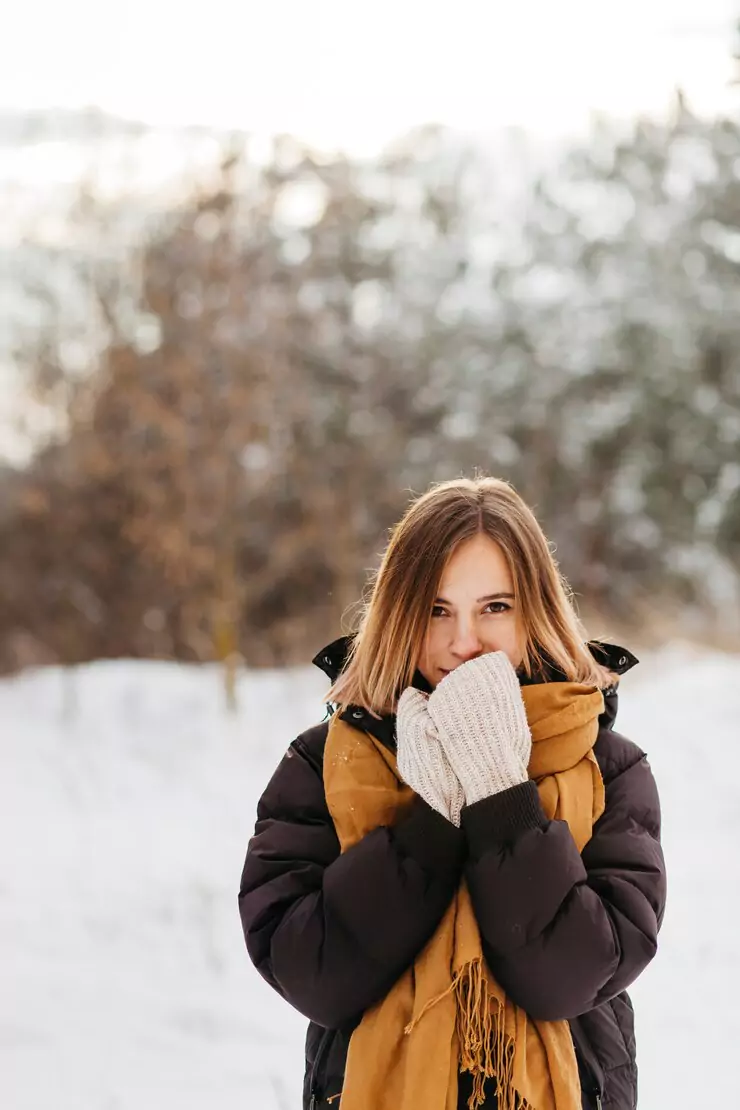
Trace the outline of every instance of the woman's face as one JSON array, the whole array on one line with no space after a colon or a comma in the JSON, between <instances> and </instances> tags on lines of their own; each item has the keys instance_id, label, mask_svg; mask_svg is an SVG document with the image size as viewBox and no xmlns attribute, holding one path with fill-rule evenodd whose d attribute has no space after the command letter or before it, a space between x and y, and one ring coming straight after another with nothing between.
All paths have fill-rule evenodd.
<instances>
[{"instance_id":1,"label":"woman's face","mask_svg":"<svg viewBox=\"0 0 740 1110\"><path fill-rule=\"evenodd\" d=\"M463 543L451 556L445 568L431 617L419 669L433 688L445 675L461 664L479 655L496 651L504 651L514 667L518 667L524 656L524 638L520 619L516 611L512 578L500 546L487 535L479 534Z\"/></svg>"}]
</instances>

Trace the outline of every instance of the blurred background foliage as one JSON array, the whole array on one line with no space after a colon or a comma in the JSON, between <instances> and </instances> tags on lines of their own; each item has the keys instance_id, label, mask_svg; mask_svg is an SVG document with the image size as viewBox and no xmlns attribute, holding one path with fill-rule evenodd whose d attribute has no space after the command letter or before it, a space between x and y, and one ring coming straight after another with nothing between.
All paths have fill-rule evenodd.
<instances>
[{"instance_id":1,"label":"blurred background foliage","mask_svg":"<svg viewBox=\"0 0 740 1110\"><path fill-rule=\"evenodd\" d=\"M670 634L733 640L740 615L740 122L699 118L678 94L672 119L619 126L596 120L589 138L534 164L518 134L485 151L444 128L419 128L372 159L319 153L284 135L265 148L236 133L222 137L215 169L183 176L166 203L141 204L101 189L94 175L69 198L62 237L50 235L40 213L29 223L10 275L17 297L7 314L10 349L32 453L0 469L0 669L122 655L187 659L242 658L253 667L302 662L347 625L367 575L410 494L434 481L479 470L510 479L538 513L595 633L634 630L642 639Z\"/></svg>"}]
</instances>

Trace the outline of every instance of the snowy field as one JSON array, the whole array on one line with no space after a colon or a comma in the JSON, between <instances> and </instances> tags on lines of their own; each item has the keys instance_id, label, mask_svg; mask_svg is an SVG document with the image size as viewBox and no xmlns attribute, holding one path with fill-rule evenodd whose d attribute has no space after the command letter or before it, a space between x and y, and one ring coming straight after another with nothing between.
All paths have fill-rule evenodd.
<instances>
[{"instance_id":1,"label":"snowy field","mask_svg":"<svg viewBox=\"0 0 740 1110\"><path fill-rule=\"evenodd\" d=\"M299 1110L305 1022L265 986L247 961L235 901L258 794L295 732L322 718L326 678L312 670L248 674L240 681L238 715L226 714L218 671L166 664L125 662L29 673L0 685L0 1106L10 1110ZM728 1092L738 1041L740 870L740 660L677 646L646 661L623 681L619 727L647 750L663 795L665 848L669 867L669 906L658 959L632 990L637 1012L642 1110L683 1110L735 1104ZM718 1066L707 1067L703 1048L710 1040Z\"/></svg>"}]
</instances>

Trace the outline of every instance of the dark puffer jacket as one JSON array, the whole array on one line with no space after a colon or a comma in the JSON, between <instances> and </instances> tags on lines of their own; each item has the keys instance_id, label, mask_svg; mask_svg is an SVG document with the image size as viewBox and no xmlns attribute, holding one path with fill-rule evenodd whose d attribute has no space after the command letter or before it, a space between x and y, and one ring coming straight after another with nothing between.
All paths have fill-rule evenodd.
<instances>
[{"instance_id":1,"label":"dark puffer jacket","mask_svg":"<svg viewBox=\"0 0 740 1110\"><path fill-rule=\"evenodd\" d=\"M660 842L660 809L655 783L644 752L613 730L618 694L607 690L595 752L606 786L606 808L581 856L564 822L546 820L534 782L518 786L465 808L459 830L420 799L395 827L379 827L342 855L324 797L322 764L328 721L309 729L292 742L259 801L255 833L248 846L238 900L249 955L262 976L308 1020L303 1110L337 1107L342 1086L349 1036L366 1010L384 996L433 934L465 872L490 969L510 997L535 1019L569 1019L581 1076L584 1109L635 1110L637 1079L632 1008L626 990L654 956L665 902L665 874ZM343 710L343 719L394 747L394 717L377 720L358 706ZM611 645L591 644L592 653L619 675L637 662L628 651ZM339 639L313 660L333 679L342 667L349 643ZM459 1107L464 1107L470 1090L469 1077L460 1075ZM496 1106L490 1091L485 1108Z\"/></svg>"}]
</instances>

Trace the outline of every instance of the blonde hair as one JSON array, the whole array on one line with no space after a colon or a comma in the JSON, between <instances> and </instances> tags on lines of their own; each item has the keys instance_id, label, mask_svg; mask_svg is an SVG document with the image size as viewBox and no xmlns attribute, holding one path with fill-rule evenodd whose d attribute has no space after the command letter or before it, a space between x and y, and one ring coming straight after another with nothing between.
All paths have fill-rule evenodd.
<instances>
[{"instance_id":1,"label":"blonde hair","mask_svg":"<svg viewBox=\"0 0 740 1110\"><path fill-rule=\"evenodd\" d=\"M509 483L489 476L472 479L461 478L439 483L411 503L392 533L378 570L369 583L371 589L345 666L326 697L331 703L360 705L377 714L393 712L402 690L411 684L426 636L432 609L447 561L460 544L482 532L501 547L512 577L518 615L522 623L525 645L522 667L528 677L552 663L570 680L602 688L613 684L614 676L591 656L569 587L559 570L545 536L533 513Z\"/></svg>"}]
</instances>

